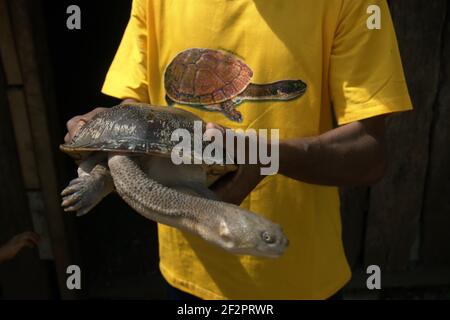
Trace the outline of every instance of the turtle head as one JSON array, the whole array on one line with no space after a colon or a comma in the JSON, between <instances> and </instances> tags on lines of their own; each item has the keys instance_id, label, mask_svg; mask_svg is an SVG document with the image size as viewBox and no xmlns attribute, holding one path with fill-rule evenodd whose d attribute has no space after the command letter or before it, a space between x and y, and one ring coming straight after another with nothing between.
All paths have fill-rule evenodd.
<instances>
[{"instance_id":1,"label":"turtle head","mask_svg":"<svg viewBox=\"0 0 450 320\"><path fill-rule=\"evenodd\" d=\"M299 80L284 80L271 84L271 88L273 96L277 99L284 100L288 100L296 98L301 96L306 92L307 86L303 81Z\"/></svg>"},{"instance_id":2,"label":"turtle head","mask_svg":"<svg viewBox=\"0 0 450 320\"><path fill-rule=\"evenodd\" d=\"M220 217L219 230L214 233L216 236L215 242L226 250L236 254L249 255L276 258L282 255L289 243L280 226L263 217L243 209L239 207L230 205L226 209Z\"/></svg>"}]
</instances>

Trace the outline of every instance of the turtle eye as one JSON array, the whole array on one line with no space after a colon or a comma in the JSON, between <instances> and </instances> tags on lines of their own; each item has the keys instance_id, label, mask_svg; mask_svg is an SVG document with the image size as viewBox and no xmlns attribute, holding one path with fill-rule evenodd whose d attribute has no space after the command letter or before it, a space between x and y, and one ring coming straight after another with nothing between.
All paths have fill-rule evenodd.
<instances>
[{"instance_id":1,"label":"turtle eye","mask_svg":"<svg viewBox=\"0 0 450 320\"><path fill-rule=\"evenodd\" d=\"M263 241L269 244L271 244L275 243L276 240L274 236L272 236L269 232L265 231L261 233L261 237Z\"/></svg>"}]
</instances>

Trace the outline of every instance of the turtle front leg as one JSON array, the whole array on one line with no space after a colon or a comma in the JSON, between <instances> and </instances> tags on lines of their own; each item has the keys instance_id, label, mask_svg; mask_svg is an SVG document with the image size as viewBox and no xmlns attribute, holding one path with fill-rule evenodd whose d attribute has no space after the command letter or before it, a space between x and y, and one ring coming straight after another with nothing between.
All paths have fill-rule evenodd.
<instances>
[{"instance_id":1,"label":"turtle front leg","mask_svg":"<svg viewBox=\"0 0 450 320\"><path fill-rule=\"evenodd\" d=\"M94 168L88 172L84 171L81 164L78 171L79 177L72 180L66 188L62 191L61 196L63 197L62 206L66 212L77 212L77 217L87 213L99 203L103 198L114 190L113 181L107 165L102 163L94 166Z\"/></svg>"},{"instance_id":2,"label":"turtle front leg","mask_svg":"<svg viewBox=\"0 0 450 320\"><path fill-rule=\"evenodd\" d=\"M229 100L222 103L221 106L222 113L226 116L231 120L240 123L244 120L243 119L242 115L237 109L236 111L236 106L240 103L238 102L233 100Z\"/></svg>"}]
</instances>

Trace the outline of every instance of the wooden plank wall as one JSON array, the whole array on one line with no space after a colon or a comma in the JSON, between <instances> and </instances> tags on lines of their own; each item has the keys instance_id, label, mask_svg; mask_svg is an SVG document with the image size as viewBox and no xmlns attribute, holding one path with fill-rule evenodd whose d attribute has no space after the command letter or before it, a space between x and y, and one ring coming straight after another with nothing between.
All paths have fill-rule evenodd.
<instances>
[{"instance_id":1,"label":"wooden plank wall","mask_svg":"<svg viewBox=\"0 0 450 320\"><path fill-rule=\"evenodd\" d=\"M40 248L40 259L54 260L60 297L69 299L75 297L74 293L66 289L66 267L71 264L71 250L67 235L68 222L61 211L56 172L58 167L53 153L57 152L57 145L52 140L52 130L56 126L50 122L54 117L54 104L48 87L49 79L48 74L43 70L49 70L44 60L48 58L42 50L46 47L45 38L43 31L39 3L34 1L20 0L0 0L0 51L6 80L2 87L7 96L8 104L3 105L1 116L4 120L11 118L17 150L18 159L14 159L14 154L8 155L5 161L14 162L21 167L20 176L4 177L19 184L10 190L18 197L23 198L19 207L23 211L27 210L26 220L34 222L33 228L43 236ZM10 203L5 206L11 211L16 211L15 203ZM2 210L1 216L5 216L8 210ZM10 106L8 111L5 106ZM51 282L46 284L51 287ZM23 290L24 295L28 290Z\"/></svg>"},{"instance_id":2,"label":"wooden plank wall","mask_svg":"<svg viewBox=\"0 0 450 320\"><path fill-rule=\"evenodd\" d=\"M0 244L4 243L17 234L29 230L34 230L27 202L25 187L22 179L20 163L15 141L14 132L12 127L6 90L7 88L4 73L0 65L0 181L2 185L0 195ZM46 267L35 250L24 250L13 260L0 265L0 282L2 290L2 296L12 299L39 299L51 297L50 283Z\"/></svg>"},{"instance_id":3,"label":"wooden plank wall","mask_svg":"<svg viewBox=\"0 0 450 320\"><path fill-rule=\"evenodd\" d=\"M433 119L433 125L430 137L430 149L428 171L427 179L425 187L423 210L423 235L421 249L421 255L426 265L431 266L439 264L450 265L450 3L447 2L447 12L446 25L442 35L443 47L440 59L440 81L435 103L433 109L434 114Z\"/></svg>"},{"instance_id":4,"label":"wooden plank wall","mask_svg":"<svg viewBox=\"0 0 450 320\"><path fill-rule=\"evenodd\" d=\"M417 274L417 270L421 270L425 278L436 270L443 276L442 283L450 284L450 98L450 3L445 0L424 1L420 0L396 0L389 2L396 30L411 97L415 111L393 116L388 120L387 130L389 158L389 167L386 177L378 184L370 188L356 188L346 189L341 192L343 215L344 242L349 260L356 270L372 264L380 265L382 270L396 274L402 271L408 280L408 273ZM416 276L409 276L410 285L414 285Z\"/></svg>"}]
</instances>

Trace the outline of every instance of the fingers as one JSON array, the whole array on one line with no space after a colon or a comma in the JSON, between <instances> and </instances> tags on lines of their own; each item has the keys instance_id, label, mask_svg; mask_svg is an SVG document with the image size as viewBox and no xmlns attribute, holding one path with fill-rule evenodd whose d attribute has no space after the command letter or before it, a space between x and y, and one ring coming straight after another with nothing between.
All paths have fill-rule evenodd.
<instances>
[{"instance_id":1,"label":"fingers","mask_svg":"<svg viewBox=\"0 0 450 320\"><path fill-rule=\"evenodd\" d=\"M210 122L205 125L205 137L211 141L214 137L214 142L219 144L219 148L220 147L224 149L227 162L236 163L237 158L238 154L243 155L243 159L247 159L250 145L251 144L250 139L254 139L250 136L246 135L241 132L224 127L215 123ZM232 139L234 141L230 141L232 148L230 149L227 143L227 138L228 139ZM232 130L232 135L228 135L227 132L228 130ZM237 142L242 140L245 141L245 145ZM258 142L252 141L253 145ZM222 138L218 141L216 141L217 138ZM242 150L238 150L238 148L243 148Z\"/></svg>"},{"instance_id":2,"label":"fingers","mask_svg":"<svg viewBox=\"0 0 450 320\"><path fill-rule=\"evenodd\" d=\"M13 242L17 242L18 243L22 246L33 247L38 245L40 241L40 237L37 233L29 231L16 235L13 239Z\"/></svg>"},{"instance_id":3,"label":"fingers","mask_svg":"<svg viewBox=\"0 0 450 320\"><path fill-rule=\"evenodd\" d=\"M213 140L214 137L214 139L220 134L222 137L222 141L217 141L221 143L225 142L225 129L219 125L210 122L206 124L204 135L208 140Z\"/></svg>"},{"instance_id":4,"label":"fingers","mask_svg":"<svg viewBox=\"0 0 450 320\"><path fill-rule=\"evenodd\" d=\"M64 137L64 141L66 144L70 142L71 140L71 136L68 131Z\"/></svg>"},{"instance_id":5,"label":"fingers","mask_svg":"<svg viewBox=\"0 0 450 320\"><path fill-rule=\"evenodd\" d=\"M23 248L25 247L29 248L32 248L36 246L37 246L37 244L30 240L26 240L22 241L22 243L21 247Z\"/></svg>"},{"instance_id":6,"label":"fingers","mask_svg":"<svg viewBox=\"0 0 450 320\"><path fill-rule=\"evenodd\" d=\"M209 121L206 125L206 130L211 129L217 129L221 131L223 132L221 133L225 133L225 130L229 128L227 128L222 126L216 123L210 122Z\"/></svg>"},{"instance_id":7,"label":"fingers","mask_svg":"<svg viewBox=\"0 0 450 320\"><path fill-rule=\"evenodd\" d=\"M214 142L219 144L219 147L225 149L226 141L226 128L215 123L210 122L206 124L205 128L204 137L210 141L214 141ZM215 140L220 139L217 141Z\"/></svg>"},{"instance_id":8,"label":"fingers","mask_svg":"<svg viewBox=\"0 0 450 320\"><path fill-rule=\"evenodd\" d=\"M79 115L72 118L66 123L66 126L68 131L63 140L67 143L69 143L77 133L83 125L87 123L90 120L97 114L107 109L107 108L102 107L98 107L83 115Z\"/></svg>"},{"instance_id":9,"label":"fingers","mask_svg":"<svg viewBox=\"0 0 450 320\"><path fill-rule=\"evenodd\" d=\"M38 246L40 240L40 236L34 232L28 231L18 234L10 239L1 249L3 252L4 259L9 260L15 257L18 253L21 250L25 247L32 248Z\"/></svg>"},{"instance_id":10,"label":"fingers","mask_svg":"<svg viewBox=\"0 0 450 320\"><path fill-rule=\"evenodd\" d=\"M69 143L73 138L79 130L79 129L88 121L81 116L76 116L68 121L66 125L68 131L64 138L65 143Z\"/></svg>"},{"instance_id":11,"label":"fingers","mask_svg":"<svg viewBox=\"0 0 450 320\"><path fill-rule=\"evenodd\" d=\"M33 232L29 232L27 235L27 239L33 243L33 244L37 246L38 245L40 241L40 237L37 233Z\"/></svg>"}]
</instances>

